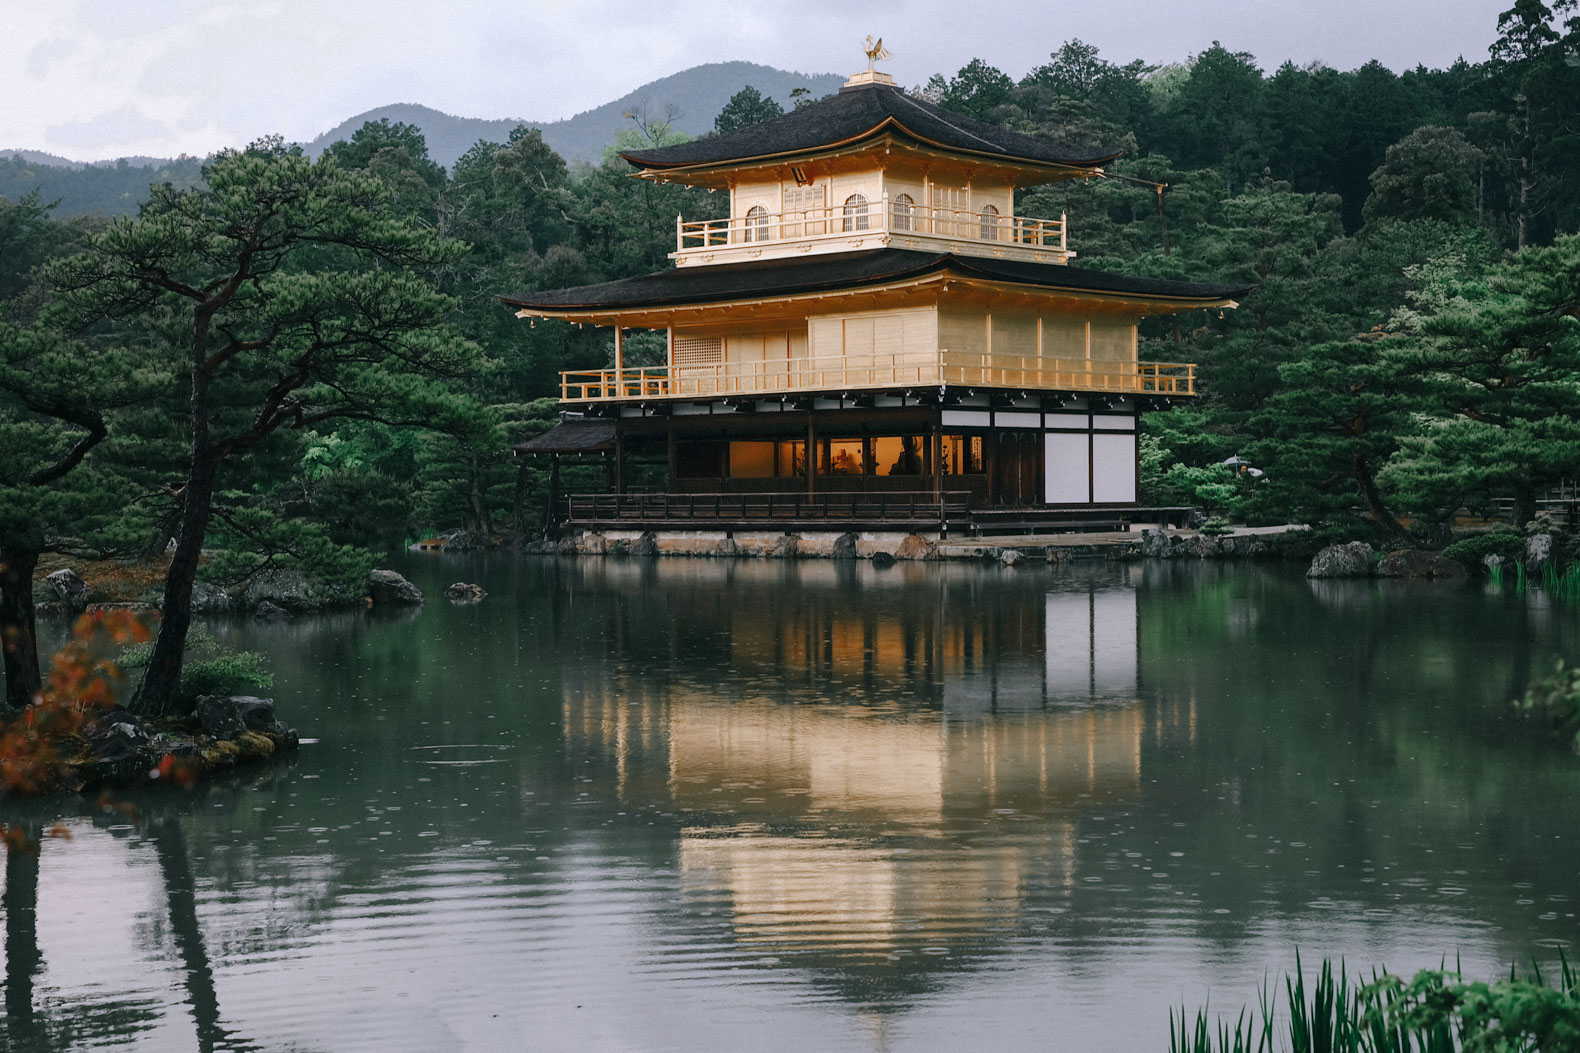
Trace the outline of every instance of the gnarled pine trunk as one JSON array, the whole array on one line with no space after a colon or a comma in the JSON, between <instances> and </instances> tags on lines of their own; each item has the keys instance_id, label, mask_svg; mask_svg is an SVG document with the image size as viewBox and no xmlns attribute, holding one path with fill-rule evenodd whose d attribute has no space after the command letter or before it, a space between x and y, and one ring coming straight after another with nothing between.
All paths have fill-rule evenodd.
<instances>
[{"instance_id":1,"label":"gnarled pine trunk","mask_svg":"<svg viewBox=\"0 0 1580 1053\"><path fill-rule=\"evenodd\" d=\"M216 466L207 456L196 456L183 495L183 507L175 551L166 577L160 626L149 663L128 707L135 713L153 716L172 715L175 710L181 677L186 639L191 623L191 598L210 514Z\"/></svg>"}]
</instances>

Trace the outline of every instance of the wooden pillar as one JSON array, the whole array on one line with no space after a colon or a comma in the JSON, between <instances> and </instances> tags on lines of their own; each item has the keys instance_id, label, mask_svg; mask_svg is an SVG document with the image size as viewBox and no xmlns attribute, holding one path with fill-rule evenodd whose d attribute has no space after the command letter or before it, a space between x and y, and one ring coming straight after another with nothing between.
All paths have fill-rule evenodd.
<instances>
[{"instance_id":1,"label":"wooden pillar","mask_svg":"<svg viewBox=\"0 0 1580 1053\"><path fill-rule=\"evenodd\" d=\"M548 485L548 495L543 524L546 533L552 529L558 520L558 506L560 499L561 482L560 463L561 454L557 453L551 454L551 464Z\"/></svg>"},{"instance_id":2,"label":"wooden pillar","mask_svg":"<svg viewBox=\"0 0 1580 1053\"><path fill-rule=\"evenodd\" d=\"M807 492L808 496L813 496L816 492L815 480L817 472L817 458L815 421L813 413L809 410L807 418L807 446L805 459Z\"/></svg>"},{"instance_id":3,"label":"wooden pillar","mask_svg":"<svg viewBox=\"0 0 1580 1053\"><path fill-rule=\"evenodd\" d=\"M623 439L618 423L614 439L614 491L616 495L623 495L624 489L625 461Z\"/></svg>"},{"instance_id":4,"label":"wooden pillar","mask_svg":"<svg viewBox=\"0 0 1580 1053\"><path fill-rule=\"evenodd\" d=\"M986 500L989 505L1000 503L1002 497L999 475L999 433L995 427L984 436L983 447L983 468L987 483L987 491Z\"/></svg>"},{"instance_id":5,"label":"wooden pillar","mask_svg":"<svg viewBox=\"0 0 1580 1053\"><path fill-rule=\"evenodd\" d=\"M614 360L617 384L621 382L624 367L623 362L623 328L617 324L613 327L614 337Z\"/></svg>"},{"instance_id":6,"label":"wooden pillar","mask_svg":"<svg viewBox=\"0 0 1580 1053\"><path fill-rule=\"evenodd\" d=\"M677 466L677 445L673 419L667 419L666 424L666 447L668 476L666 487L668 493L679 493Z\"/></svg>"},{"instance_id":7,"label":"wooden pillar","mask_svg":"<svg viewBox=\"0 0 1580 1053\"><path fill-rule=\"evenodd\" d=\"M932 424L929 446L935 500L942 501L943 495L942 426L940 421Z\"/></svg>"}]
</instances>

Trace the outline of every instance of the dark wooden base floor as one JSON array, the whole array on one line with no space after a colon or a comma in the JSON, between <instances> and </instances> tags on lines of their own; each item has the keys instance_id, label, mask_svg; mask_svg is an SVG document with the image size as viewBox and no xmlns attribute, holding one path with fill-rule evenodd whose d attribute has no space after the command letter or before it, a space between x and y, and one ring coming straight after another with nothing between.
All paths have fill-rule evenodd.
<instances>
[{"instance_id":1,"label":"dark wooden base floor","mask_svg":"<svg viewBox=\"0 0 1580 1053\"><path fill-rule=\"evenodd\" d=\"M557 522L570 529L621 530L771 530L787 532L880 531L937 532L942 536L974 536L1127 530L1132 524L1185 525L1194 510L1188 507L1143 507L1132 505L1045 506L970 508L967 493L918 491L862 494L848 493L803 494L799 493L625 494L572 495L567 499Z\"/></svg>"}]
</instances>

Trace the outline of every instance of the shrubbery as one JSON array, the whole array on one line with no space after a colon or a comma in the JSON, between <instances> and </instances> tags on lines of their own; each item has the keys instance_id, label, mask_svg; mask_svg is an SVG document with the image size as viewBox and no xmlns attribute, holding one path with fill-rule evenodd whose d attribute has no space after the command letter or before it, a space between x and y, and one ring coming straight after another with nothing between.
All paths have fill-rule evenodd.
<instances>
[{"instance_id":1,"label":"shrubbery","mask_svg":"<svg viewBox=\"0 0 1580 1053\"><path fill-rule=\"evenodd\" d=\"M1443 550L1444 555L1461 563L1474 573L1482 568L1482 559L1488 555L1498 555L1511 564L1523 558L1525 541L1521 535L1512 531L1501 530L1469 536L1453 543Z\"/></svg>"},{"instance_id":2,"label":"shrubbery","mask_svg":"<svg viewBox=\"0 0 1580 1053\"><path fill-rule=\"evenodd\" d=\"M203 628L197 627L189 633L178 698L181 709L190 710L201 695L236 695L253 694L266 690L273 684L273 675L266 670L264 656L256 652L244 651L225 651ZM148 664L152 651L151 643L127 648L121 659L121 666L126 669L140 668Z\"/></svg>"}]
</instances>

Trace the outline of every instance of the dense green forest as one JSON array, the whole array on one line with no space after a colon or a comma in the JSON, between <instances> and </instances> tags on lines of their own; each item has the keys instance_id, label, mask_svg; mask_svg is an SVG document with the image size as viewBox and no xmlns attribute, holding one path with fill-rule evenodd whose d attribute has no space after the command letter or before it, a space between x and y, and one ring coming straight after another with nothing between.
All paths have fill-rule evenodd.
<instances>
[{"instance_id":1,"label":"dense green forest","mask_svg":"<svg viewBox=\"0 0 1580 1053\"><path fill-rule=\"evenodd\" d=\"M1217 46L1176 65L1115 64L1074 40L1018 81L977 59L916 89L950 109L1043 138L1123 147L1107 178L1029 189L1016 207L1034 217L1068 212L1081 266L1176 278L1257 284L1239 310L1161 320L1145 327L1143 358L1200 363L1202 398L1148 417L1143 446L1144 501L1194 504L1259 521L1307 521L1339 533L1440 539L1457 510L1509 510L1523 524L1550 488L1574 477L1580 461L1580 138L1571 103L1580 96L1580 22L1573 5L1522 1L1499 19L1499 38L1485 61L1395 74L1376 62L1345 73L1318 65L1260 70L1252 56ZM356 565L355 551L458 526L499 536L538 529L548 484L537 466L511 457L511 446L554 420L559 371L609 364L607 333L513 319L496 294L617 278L666 268L677 214L706 219L725 208L721 196L636 179L610 148L599 165L568 166L533 129L517 128L505 143L479 141L447 168L435 163L417 127L370 122L313 161L274 140L209 159L204 181L184 170L149 172L159 186L136 218L59 217L37 191L0 199L0 442L0 547L118 550L164 544L180 523L191 406L192 298L224 286L226 269L211 241L228 214L324 167L326 201L347 200L401 237L335 241L320 232L267 250L280 293L218 306L207 354L223 339L239 364L207 393L248 439L217 461L211 541L234 552L237 575L290 559ZM302 377L280 398L292 351L268 341L333 305L309 303L350 274L412 283L397 300L423 319L443 369L395 354L396 379L375 380L366 363ZM720 128L771 115L781 106L747 88L719 114ZM682 137L654 114L639 114L620 135L625 146ZM662 340L629 342L627 362L662 356ZM169 284L156 296L134 265L165 267ZM379 412L371 393L394 389L410 412ZM1263 473L1237 476L1220 463L1237 454ZM262 407L275 414L257 435L241 425ZM382 315L357 332L384 341ZM180 246L155 251L179 227Z\"/></svg>"}]
</instances>

